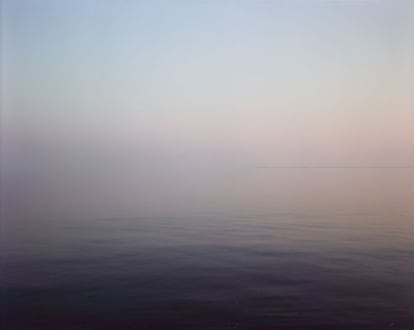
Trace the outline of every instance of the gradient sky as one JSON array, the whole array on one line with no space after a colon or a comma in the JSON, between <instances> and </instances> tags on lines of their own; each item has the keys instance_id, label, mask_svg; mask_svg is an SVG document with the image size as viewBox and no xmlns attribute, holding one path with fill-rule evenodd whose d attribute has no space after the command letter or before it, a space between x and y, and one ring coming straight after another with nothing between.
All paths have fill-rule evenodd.
<instances>
[{"instance_id":1,"label":"gradient sky","mask_svg":"<svg viewBox=\"0 0 414 330\"><path fill-rule=\"evenodd\" d=\"M72 184L78 187L69 194L90 189L89 193L105 200L100 187L121 187L125 194L111 195L108 200L124 199L140 185L151 189L155 168L167 173L173 169L215 168L294 165L329 166L414 166L414 4L411 0L367 1L176 1L2 0L3 111L2 124L6 180L12 196L26 196L32 203L37 192L48 197L56 195L61 203ZM93 190L85 181L94 181Z\"/></svg>"}]
</instances>

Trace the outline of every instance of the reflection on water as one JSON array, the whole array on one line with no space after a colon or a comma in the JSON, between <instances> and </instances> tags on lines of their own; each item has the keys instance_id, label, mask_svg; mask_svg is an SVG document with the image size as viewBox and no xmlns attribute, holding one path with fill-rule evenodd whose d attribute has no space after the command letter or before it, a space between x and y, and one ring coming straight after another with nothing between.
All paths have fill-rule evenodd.
<instances>
[{"instance_id":1,"label":"reflection on water","mask_svg":"<svg viewBox=\"0 0 414 330\"><path fill-rule=\"evenodd\" d=\"M175 187L174 203L168 203L167 194L159 194L159 205L137 201L137 208L142 207L135 217L70 219L66 217L8 222L4 278L1 290L7 293L2 303L4 329L282 329L412 329L414 304L413 225L413 170L354 170L292 170L274 169L239 175L225 175L215 181L201 179L195 183L197 193L189 188L191 184ZM142 199L157 199L151 192Z\"/></svg>"}]
</instances>

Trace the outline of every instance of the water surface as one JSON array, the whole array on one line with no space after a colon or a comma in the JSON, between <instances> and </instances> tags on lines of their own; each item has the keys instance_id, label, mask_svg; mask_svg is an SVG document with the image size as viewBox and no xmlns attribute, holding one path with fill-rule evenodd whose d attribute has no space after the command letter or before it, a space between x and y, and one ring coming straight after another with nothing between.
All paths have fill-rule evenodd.
<instances>
[{"instance_id":1,"label":"water surface","mask_svg":"<svg viewBox=\"0 0 414 330\"><path fill-rule=\"evenodd\" d=\"M408 169L255 169L248 172L225 173L211 181L211 174L196 181L159 190L158 203L144 203L145 199L156 198L155 192L137 196L137 211L135 216L79 217L64 215L55 218L9 219L5 227L5 261L1 288L5 297L2 302L3 328L8 330L89 329L405 329L413 329L414 294L413 235L413 171Z\"/></svg>"}]
</instances>

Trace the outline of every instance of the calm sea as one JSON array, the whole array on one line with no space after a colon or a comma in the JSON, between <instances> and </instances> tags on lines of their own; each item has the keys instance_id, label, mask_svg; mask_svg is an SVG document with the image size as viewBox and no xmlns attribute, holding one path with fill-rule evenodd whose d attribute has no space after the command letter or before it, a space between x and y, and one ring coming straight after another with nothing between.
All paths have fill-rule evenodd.
<instances>
[{"instance_id":1,"label":"calm sea","mask_svg":"<svg viewBox=\"0 0 414 330\"><path fill-rule=\"evenodd\" d=\"M182 184L158 184L156 189L129 198L136 198L137 214L81 217L64 215L26 220L6 218L3 234L2 300L1 305L2 329L42 330L205 329L408 329L414 329L414 171L410 169L310 169L268 169L224 173L202 177L200 173Z\"/></svg>"}]
</instances>

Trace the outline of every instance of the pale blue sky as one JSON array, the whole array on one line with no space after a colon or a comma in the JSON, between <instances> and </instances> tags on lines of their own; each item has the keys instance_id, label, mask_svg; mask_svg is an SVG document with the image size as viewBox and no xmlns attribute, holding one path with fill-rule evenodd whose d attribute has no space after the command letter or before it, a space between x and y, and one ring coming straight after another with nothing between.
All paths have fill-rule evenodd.
<instances>
[{"instance_id":1,"label":"pale blue sky","mask_svg":"<svg viewBox=\"0 0 414 330\"><path fill-rule=\"evenodd\" d=\"M55 173L76 179L95 175L116 183L120 171L134 177L144 167L199 166L237 166L244 167L274 165L414 165L413 85L414 69L414 6L412 1L203 1L199 0L175 1L2 0L2 40L4 101L3 122L6 151L11 176L30 180ZM57 182L56 190L63 189L68 182Z\"/></svg>"}]
</instances>

